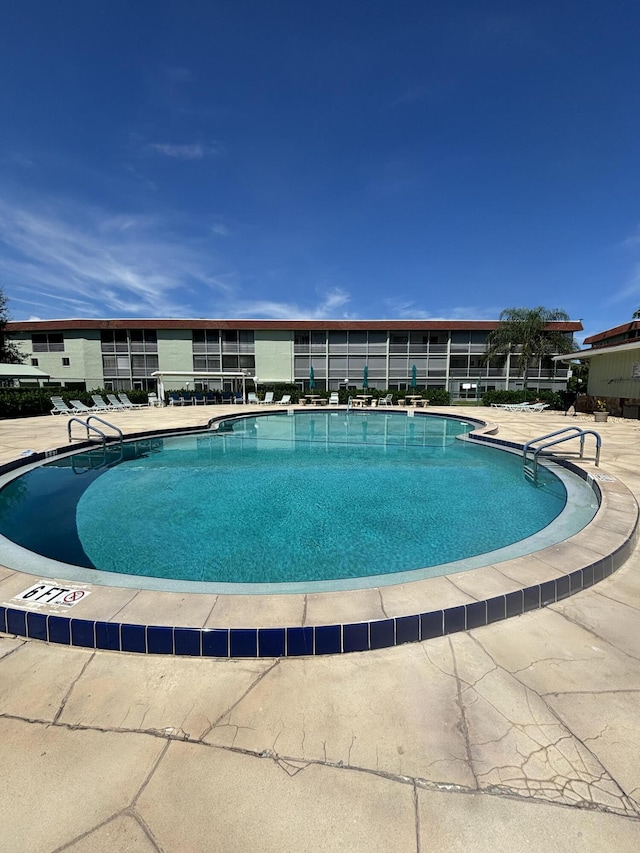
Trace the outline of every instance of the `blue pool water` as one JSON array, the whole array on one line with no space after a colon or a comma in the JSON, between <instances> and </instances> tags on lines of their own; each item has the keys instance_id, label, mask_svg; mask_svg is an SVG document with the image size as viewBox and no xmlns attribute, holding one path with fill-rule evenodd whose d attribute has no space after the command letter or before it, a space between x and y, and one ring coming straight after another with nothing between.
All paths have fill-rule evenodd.
<instances>
[{"instance_id":1,"label":"blue pool water","mask_svg":"<svg viewBox=\"0 0 640 853\"><path fill-rule=\"evenodd\" d=\"M568 496L563 481L542 467L539 488L523 480L521 459L515 455L455 439L473 427L460 421L432 416L409 417L404 413L318 411L253 417L225 422L217 431L129 443L122 462L108 466L100 450L55 460L10 482L0 493L0 533L25 548L55 560L114 573L217 583L248 584L318 582L399 573L445 564L506 547L547 527L563 510Z\"/></svg>"}]
</instances>

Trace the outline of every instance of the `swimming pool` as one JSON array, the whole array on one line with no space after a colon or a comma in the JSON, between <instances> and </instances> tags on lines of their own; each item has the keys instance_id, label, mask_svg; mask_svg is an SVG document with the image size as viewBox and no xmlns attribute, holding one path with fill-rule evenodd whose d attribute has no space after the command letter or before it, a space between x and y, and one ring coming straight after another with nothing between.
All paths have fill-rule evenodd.
<instances>
[{"instance_id":1,"label":"swimming pool","mask_svg":"<svg viewBox=\"0 0 640 853\"><path fill-rule=\"evenodd\" d=\"M48 560L77 567L77 578L94 582L213 592L319 591L387 585L451 573L526 554L571 536L592 518L597 506L593 490L567 471L542 468L538 488L523 479L521 461L516 455L458 440L472 429L472 423L455 418L374 412L314 411L270 414L218 421L214 431L136 441L104 451L98 449L60 457L9 482L0 493L0 533L21 547Z\"/></svg>"}]
</instances>

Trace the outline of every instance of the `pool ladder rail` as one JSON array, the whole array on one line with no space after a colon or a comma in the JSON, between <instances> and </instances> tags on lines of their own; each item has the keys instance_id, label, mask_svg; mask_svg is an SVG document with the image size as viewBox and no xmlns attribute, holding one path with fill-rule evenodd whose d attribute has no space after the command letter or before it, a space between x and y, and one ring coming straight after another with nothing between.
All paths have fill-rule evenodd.
<instances>
[{"instance_id":1,"label":"pool ladder rail","mask_svg":"<svg viewBox=\"0 0 640 853\"><path fill-rule=\"evenodd\" d=\"M551 447L576 438L580 438L579 458L583 459L585 439L586 435L593 435L596 441L595 466L599 467L600 453L602 441L600 434L590 429L585 430L577 426L570 426L532 439L523 446L523 475L532 482L537 484L538 474L538 456L545 450ZM545 443L535 448L532 446L544 440ZM554 439L549 442L545 439Z\"/></svg>"},{"instance_id":2,"label":"pool ladder rail","mask_svg":"<svg viewBox=\"0 0 640 853\"><path fill-rule=\"evenodd\" d=\"M72 436L72 425L74 422L82 425L86 430L86 440L90 441L95 438L94 433L99 437L98 439L102 444L105 449L106 447L108 438L105 432L91 422L96 421L117 433L117 440L121 448L123 441L123 434L121 430L113 424L95 415L91 415L84 420L76 416L69 418L67 425L68 437L70 442L74 440Z\"/></svg>"}]
</instances>

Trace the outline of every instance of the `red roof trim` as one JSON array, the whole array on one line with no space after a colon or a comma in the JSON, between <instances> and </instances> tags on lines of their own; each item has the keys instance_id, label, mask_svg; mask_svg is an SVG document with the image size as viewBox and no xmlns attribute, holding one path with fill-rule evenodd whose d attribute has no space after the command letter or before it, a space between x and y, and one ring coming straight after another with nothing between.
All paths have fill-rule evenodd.
<instances>
[{"instance_id":1,"label":"red roof trim","mask_svg":"<svg viewBox=\"0 0 640 853\"><path fill-rule=\"evenodd\" d=\"M609 338L640 329L640 321L632 321L613 328L609 329L588 337L584 339L584 344L591 344L606 340Z\"/></svg>"},{"instance_id":2,"label":"red roof trim","mask_svg":"<svg viewBox=\"0 0 640 853\"><path fill-rule=\"evenodd\" d=\"M472 330L491 331L497 327L499 321L471 320L293 320L176 319L127 319L93 320L72 319L64 320L13 321L6 324L6 332L37 332L82 329L106 330L111 329L148 329L167 330L190 329L286 330L422 330ZM558 331L575 332L583 329L580 321L553 322L548 326Z\"/></svg>"}]
</instances>

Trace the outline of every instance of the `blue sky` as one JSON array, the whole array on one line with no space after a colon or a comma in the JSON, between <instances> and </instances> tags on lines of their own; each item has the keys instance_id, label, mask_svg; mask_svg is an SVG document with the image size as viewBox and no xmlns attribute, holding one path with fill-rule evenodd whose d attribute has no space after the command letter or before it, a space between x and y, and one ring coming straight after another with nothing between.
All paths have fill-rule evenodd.
<instances>
[{"instance_id":1,"label":"blue sky","mask_svg":"<svg viewBox=\"0 0 640 853\"><path fill-rule=\"evenodd\" d=\"M526 2L331 0L183 0L179 2L115 0L22 0L3 6L0 33L0 287L8 298L11 319L84 317L393 318L493 319L506 307L544 305L583 319L586 335L626 321L640 305L640 15L638 0Z\"/></svg>"}]
</instances>

